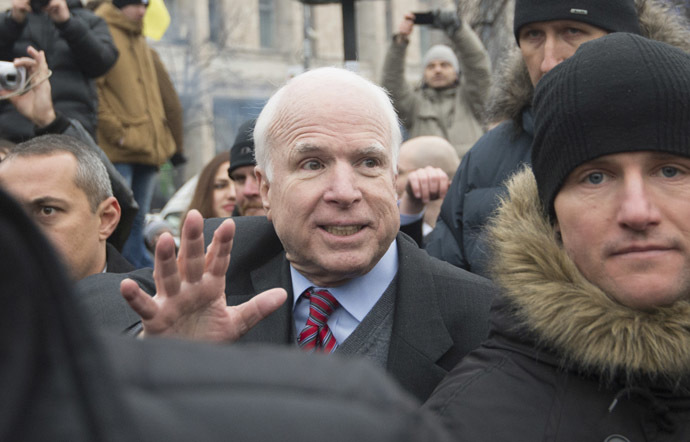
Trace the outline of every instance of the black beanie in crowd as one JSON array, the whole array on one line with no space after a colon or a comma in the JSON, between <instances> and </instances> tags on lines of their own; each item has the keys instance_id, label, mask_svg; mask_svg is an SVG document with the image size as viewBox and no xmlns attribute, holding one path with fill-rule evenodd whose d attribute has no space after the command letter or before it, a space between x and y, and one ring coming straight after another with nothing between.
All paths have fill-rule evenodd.
<instances>
[{"instance_id":1,"label":"black beanie in crowd","mask_svg":"<svg viewBox=\"0 0 690 442\"><path fill-rule=\"evenodd\" d=\"M634 0L516 0L514 15L514 34L519 46L519 31L524 25L535 22L558 20L571 20L586 23L611 32L619 32L640 33L639 23Z\"/></svg>"},{"instance_id":2,"label":"black beanie in crowd","mask_svg":"<svg viewBox=\"0 0 690 442\"><path fill-rule=\"evenodd\" d=\"M148 7L149 0L113 0L112 2L114 6L121 9L125 6L134 4L135 5L142 4Z\"/></svg>"},{"instance_id":3,"label":"black beanie in crowd","mask_svg":"<svg viewBox=\"0 0 690 442\"><path fill-rule=\"evenodd\" d=\"M229 174L237 168L245 166L252 166L257 165L254 156L255 145L254 147L253 133L256 122L256 119L252 119L245 122L239 127L238 132L230 152L230 167L228 171Z\"/></svg>"},{"instance_id":4,"label":"black beanie in crowd","mask_svg":"<svg viewBox=\"0 0 690 442\"><path fill-rule=\"evenodd\" d=\"M536 88L533 103L535 134L532 146L532 167L536 178L540 198L545 210L554 219L553 200L571 171L583 163L608 154L638 151L657 151L690 157L690 55L676 47L628 33L614 33L581 45L574 55L554 68L539 81Z\"/></svg>"}]
</instances>

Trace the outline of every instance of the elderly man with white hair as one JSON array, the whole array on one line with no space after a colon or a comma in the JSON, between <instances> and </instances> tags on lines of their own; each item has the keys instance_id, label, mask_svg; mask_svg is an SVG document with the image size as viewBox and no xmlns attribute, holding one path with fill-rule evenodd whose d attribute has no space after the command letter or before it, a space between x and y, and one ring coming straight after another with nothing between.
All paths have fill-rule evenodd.
<instances>
[{"instance_id":1,"label":"elderly man with white hair","mask_svg":"<svg viewBox=\"0 0 690 442\"><path fill-rule=\"evenodd\" d=\"M259 117L255 127L256 174L267 217L242 217L232 220L202 220L199 214L191 211L183 227L180 253L176 259L173 239L165 234L158 242L153 276L157 294L152 298L132 280L122 281L121 293L141 319L143 335L170 335L223 342L240 341L291 345L310 351L332 352L366 358L386 369L403 387L420 399L426 398L451 367L486 337L488 308L496 288L489 282L430 257L399 231L399 216L395 186L397 158L401 137L396 114L384 90L354 73L334 68L321 68L295 77L269 100ZM105 277L98 290L112 286ZM204 235L210 244L204 254Z\"/></svg>"}]
</instances>

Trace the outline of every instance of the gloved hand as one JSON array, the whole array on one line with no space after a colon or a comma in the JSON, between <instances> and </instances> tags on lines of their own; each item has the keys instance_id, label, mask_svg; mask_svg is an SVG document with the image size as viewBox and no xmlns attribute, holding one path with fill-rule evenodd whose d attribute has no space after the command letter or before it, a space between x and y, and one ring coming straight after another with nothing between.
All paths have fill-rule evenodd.
<instances>
[{"instance_id":1,"label":"gloved hand","mask_svg":"<svg viewBox=\"0 0 690 442\"><path fill-rule=\"evenodd\" d=\"M434 19L431 25L432 27L444 30L448 35L452 35L460 29L462 25L462 21L460 19L456 10L452 9L448 9L444 10L440 9L436 9L432 11Z\"/></svg>"},{"instance_id":2,"label":"gloved hand","mask_svg":"<svg viewBox=\"0 0 690 442\"><path fill-rule=\"evenodd\" d=\"M187 159L183 154L179 153L175 153L169 160L171 164L175 167L177 167L186 163Z\"/></svg>"}]
</instances>

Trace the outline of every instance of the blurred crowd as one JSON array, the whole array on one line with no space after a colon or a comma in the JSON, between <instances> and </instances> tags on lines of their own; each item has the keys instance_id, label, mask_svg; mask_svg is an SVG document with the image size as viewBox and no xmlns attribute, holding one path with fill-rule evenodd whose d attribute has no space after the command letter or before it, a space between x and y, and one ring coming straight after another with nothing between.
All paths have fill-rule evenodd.
<instances>
[{"instance_id":1,"label":"blurred crowd","mask_svg":"<svg viewBox=\"0 0 690 442\"><path fill-rule=\"evenodd\" d=\"M320 67L296 76L276 90L258 115L240 125L233 145L224 147L155 214L150 207L161 166L185 167L183 109L166 67L141 31L150 0L15 0L0 20L0 223L2 321L3 387L10 408L0 420L0 440L296 440L313 437L337 440L690 441L690 218L684 214L690 194L690 25L658 0L515 0L514 48L501 66L492 66L486 48L467 20L454 8L403 14L387 48L381 78L374 81L342 68ZM441 31L445 43L431 46L422 57L422 78L410 84L406 73L408 45L420 25Z\"/></svg>"}]
</instances>

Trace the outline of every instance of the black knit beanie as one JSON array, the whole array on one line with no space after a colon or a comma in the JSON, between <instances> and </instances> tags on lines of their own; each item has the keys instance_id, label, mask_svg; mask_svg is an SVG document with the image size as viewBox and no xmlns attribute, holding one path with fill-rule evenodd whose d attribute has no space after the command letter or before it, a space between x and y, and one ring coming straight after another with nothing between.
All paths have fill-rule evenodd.
<instances>
[{"instance_id":1,"label":"black knit beanie","mask_svg":"<svg viewBox=\"0 0 690 442\"><path fill-rule=\"evenodd\" d=\"M149 0L113 0L112 2L114 6L121 9L125 6L135 4L133 5L143 4L143 5L148 7Z\"/></svg>"},{"instance_id":2,"label":"black knit beanie","mask_svg":"<svg viewBox=\"0 0 690 442\"><path fill-rule=\"evenodd\" d=\"M675 47L628 33L614 33L581 45L574 55L551 70L537 84L533 102L535 135L532 146L532 165L542 203L549 216L554 219L553 201L570 172L583 163L608 154L637 151L660 151L690 157L690 55Z\"/></svg>"},{"instance_id":3,"label":"black knit beanie","mask_svg":"<svg viewBox=\"0 0 690 442\"><path fill-rule=\"evenodd\" d=\"M230 167L228 171L229 174L237 168L245 166L252 166L256 165L254 154L255 146L254 144L253 133L256 122L256 118L251 120L244 122L240 127L230 152Z\"/></svg>"},{"instance_id":4,"label":"black knit beanie","mask_svg":"<svg viewBox=\"0 0 690 442\"><path fill-rule=\"evenodd\" d=\"M639 23L634 0L515 0L514 33L519 46L519 32L521 27L529 23L556 20L571 20L586 23L611 32L619 32L640 33Z\"/></svg>"}]
</instances>

